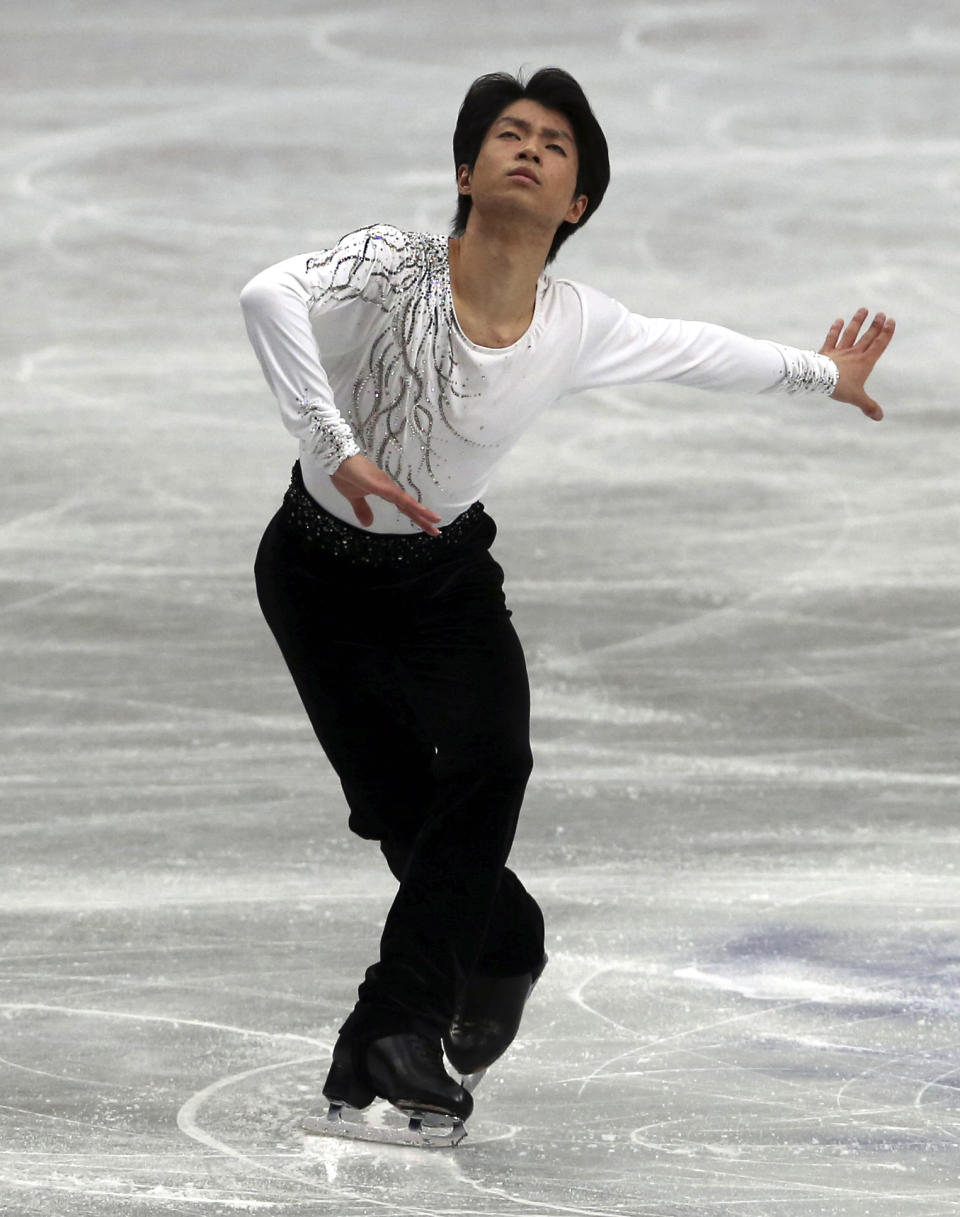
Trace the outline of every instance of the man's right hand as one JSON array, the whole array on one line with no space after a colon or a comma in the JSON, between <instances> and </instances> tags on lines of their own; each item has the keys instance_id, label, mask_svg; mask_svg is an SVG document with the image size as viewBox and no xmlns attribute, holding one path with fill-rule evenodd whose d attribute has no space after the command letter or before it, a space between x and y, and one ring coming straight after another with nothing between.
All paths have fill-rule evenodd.
<instances>
[{"instance_id":1,"label":"man's right hand","mask_svg":"<svg viewBox=\"0 0 960 1217\"><path fill-rule=\"evenodd\" d=\"M366 528L373 523L374 513L367 500L367 495L373 495L393 504L420 528L430 535L439 536L438 525L441 517L428 509L401 489L395 481L366 457L358 454L345 459L331 478L334 486L351 504L359 523Z\"/></svg>"}]
</instances>

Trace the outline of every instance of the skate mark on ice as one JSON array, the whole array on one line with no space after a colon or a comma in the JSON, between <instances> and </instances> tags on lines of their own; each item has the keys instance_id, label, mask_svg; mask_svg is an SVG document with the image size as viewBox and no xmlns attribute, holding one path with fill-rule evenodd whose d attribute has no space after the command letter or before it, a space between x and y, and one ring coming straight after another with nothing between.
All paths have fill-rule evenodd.
<instances>
[{"instance_id":1,"label":"skate mark on ice","mask_svg":"<svg viewBox=\"0 0 960 1217\"><path fill-rule=\"evenodd\" d=\"M923 1106L926 1093L935 1088L941 1088L947 1090L952 1097L957 1097L960 1086L960 1067L954 1067L922 1085L914 1100L914 1104L918 1109ZM948 1078L958 1078L958 1083L947 1087L944 1081Z\"/></svg>"},{"instance_id":2,"label":"skate mark on ice","mask_svg":"<svg viewBox=\"0 0 960 1217\"><path fill-rule=\"evenodd\" d=\"M583 1078L575 1077L567 1080L582 1082L577 1092L577 1097L581 1098L590 1083L602 1078L610 1066L640 1053L645 1053L702 1033L739 1023L749 1022L788 1010L796 1009L811 1004L809 999L790 1002L698 1025L679 1032L640 1044L618 1053L602 1062Z\"/></svg>"},{"instance_id":3,"label":"skate mark on ice","mask_svg":"<svg viewBox=\"0 0 960 1217\"><path fill-rule=\"evenodd\" d=\"M9 977L59 981L64 978L58 973L11 972L6 970L6 964L13 963L52 961L65 961L70 963L82 959L103 959L114 961L126 956L140 957L147 954L178 957L184 954L220 953L229 947L248 946L249 938L239 936L234 938L227 937L216 942L182 943L173 946L156 942L146 949L142 944L101 947L78 947L74 950L29 952L3 956L0 960L0 981ZM259 940L256 944L258 949L267 950L299 946L299 940L288 938ZM159 981L144 981L137 979L123 982L138 989L145 983L160 987L178 988L177 982L167 982L166 987ZM70 974L69 980L102 982L105 978L101 975L88 976ZM114 982L120 978L109 978Z\"/></svg>"},{"instance_id":4,"label":"skate mark on ice","mask_svg":"<svg viewBox=\"0 0 960 1217\"><path fill-rule=\"evenodd\" d=\"M613 763L593 764L581 763L575 767L551 762L548 747L539 749L546 757L538 766L542 776L550 781L574 784L629 784L636 781L638 774L657 780L689 778L694 779L758 779L835 785L864 783L938 789L960 787L960 775L952 772L922 772L906 770L803 763L793 760L773 760L757 756L714 755L702 756L665 752L652 752L640 755L635 763L629 765Z\"/></svg>"},{"instance_id":5,"label":"skate mark on ice","mask_svg":"<svg viewBox=\"0 0 960 1217\"><path fill-rule=\"evenodd\" d=\"M779 973L759 973L742 968L710 971L694 966L676 970L673 974L679 979L690 980L704 987L736 993L751 1000L811 1002L841 1010L852 1006L857 1013L856 1023L894 1015L885 1012L891 1005L896 1007L895 1014L929 1012L941 1016L953 1014L958 1006L952 995L941 994L928 996L905 982L908 978L898 975L887 981L878 980L870 984L843 979L811 978L791 972L785 964ZM889 909L892 902L882 901L880 906ZM872 1010L869 1016L861 1012L866 1009ZM919 981L930 979L921 974ZM867 901L863 907L872 907Z\"/></svg>"},{"instance_id":6,"label":"skate mark on ice","mask_svg":"<svg viewBox=\"0 0 960 1217\"><path fill-rule=\"evenodd\" d=\"M96 502L95 496L87 493L77 493L63 498L48 506L25 512L0 525L0 535L14 535L23 528L38 525L56 524L62 517L69 516L79 509Z\"/></svg>"},{"instance_id":7,"label":"skate mark on ice","mask_svg":"<svg viewBox=\"0 0 960 1217\"><path fill-rule=\"evenodd\" d=\"M257 1172L302 1185L312 1193L329 1196L330 1186L300 1172L281 1169L259 1161L202 1128L197 1119L198 1113L211 1096L250 1077L303 1064L315 1065L331 1052L330 1043L293 1033L266 1031L203 1020L39 1003L20 1003L2 1002L0 1008L13 1014L20 1012L54 1013L159 1024L179 1028L201 1029L275 1042L290 1041L307 1044L321 1052L250 1069L218 1080L189 1097L177 1113L177 1124L182 1132L196 1142L243 1163ZM368 1195L339 1188L338 1197L367 1207L362 1211L381 1208L404 1217L437 1217L438 1210L376 1200ZM137 1141L142 1136L139 1130L126 1130L0 1104L0 1110L7 1110L46 1122L54 1122L87 1129L100 1129L113 1135L121 1134ZM133 1191L116 1192L91 1186L87 1181L72 1187L44 1180L22 1183L24 1187L43 1187L77 1194L116 1196L130 1200L144 1198L157 1199L157 1195ZM215 1203L227 1207L277 1207L273 1202L240 1200L219 1194L209 1198L181 1195L173 1190L164 1192L164 1199L192 1201L199 1204Z\"/></svg>"},{"instance_id":8,"label":"skate mark on ice","mask_svg":"<svg viewBox=\"0 0 960 1217\"><path fill-rule=\"evenodd\" d=\"M960 1142L960 1124L955 1124L952 1128L947 1126L940 1120L931 1118L930 1109L925 1103L925 1096L934 1089L941 1089L946 1090L949 1096L956 1102L960 1088L960 1069L953 1067L922 1085L914 1098L913 1105L925 1118L927 1125L936 1129L956 1144ZM945 1080L949 1078L959 1079L952 1085L946 1085Z\"/></svg>"},{"instance_id":9,"label":"skate mark on ice","mask_svg":"<svg viewBox=\"0 0 960 1217\"><path fill-rule=\"evenodd\" d=\"M555 1217L562 1214L566 1217L611 1217L611 1209L605 1208L583 1207L529 1199L508 1193L500 1186L487 1186L475 1180L467 1179L462 1180L482 1196L505 1201L514 1208L497 1213L483 1209L483 1217L506 1217L506 1213L522 1209L526 1211L546 1211L546 1217ZM652 1217L658 1217L662 1212L662 1205L658 1202L639 1202L632 1203L630 1211L639 1214L651 1209ZM457 1208L455 1214L473 1217L473 1211ZM482 1217L478 1210L476 1217Z\"/></svg>"},{"instance_id":10,"label":"skate mark on ice","mask_svg":"<svg viewBox=\"0 0 960 1217\"><path fill-rule=\"evenodd\" d=\"M182 701L167 701L156 698L135 697L105 688L96 690L40 689L32 686L9 683L6 687L9 691L29 699L65 704L77 707L93 706L153 711L170 723L217 723L254 726L275 730L284 726L289 720L284 716L272 716L244 710L186 705ZM62 595L79 587L108 591L112 590L110 580L98 581L95 573L88 578L75 580L25 599L0 606L0 611L10 611L34 605L40 601ZM93 734L103 731L100 724L81 724L70 729L74 737L85 732ZM206 683L199 678L192 682L182 682L180 687L201 688ZM29 725L11 732L18 735L37 730ZM142 730L140 723L133 723L130 730ZM62 736L64 728L58 726L52 729Z\"/></svg>"},{"instance_id":11,"label":"skate mark on ice","mask_svg":"<svg viewBox=\"0 0 960 1217\"><path fill-rule=\"evenodd\" d=\"M207 1101L215 1095L252 1077L302 1064L315 1064L318 1058L311 1056L269 1064L225 1076L198 1091L183 1104L177 1114L177 1125L184 1134L201 1144L237 1161L258 1172L303 1185L311 1191L328 1198L333 1194L337 1199L355 1202L362 1206L360 1211L383 1210L406 1217L439 1217L441 1210L434 1206L427 1208L378 1199L367 1192L361 1192L334 1185L336 1169L326 1171L327 1178L322 1181L296 1170L279 1168L258 1160L234 1146L218 1138L201 1126L197 1118ZM397 1147L378 1146L380 1153ZM353 1148L344 1144L344 1149Z\"/></svg>"},{"instance_id":12,"label":"skate mark on ice","mask_svg":"<svg viewBox=\"0 0 960 1217\"><path fill-rule=\"evenodd\" d=\"M109 233L125 225L139 231L139 219L127 220L121 207L104 205L100 197L89 201L61 195L38 183L41 176L65 171L71 165L88 163L95 157L170 140L171 133L200 132L217 118L237 119L260 104L241 94L233 98L182 106L100 122L96 121L54 136L43 134L0 156L0 163L11 166L14 192L20 198L55 209L32 243L65 268L95 269L101 281L125 281L128 272L99 257L78 253L76 243L61 238L61 231L70 223L86 221Z\"/></svg>"},{"instance_id":13,"label":"skate mark on ice","mask_svg":"<svg viewBox=\"0 0 960 1217\"><path fill-rule=\"evenodd\" d=\"M678 624L672 624L645 631L630 638L585 649L576 654L548 661L544 665L548 671L577 671L590 666L600 657L607 658L644 651L679 642L694 642L731 626L739 627L742 618L750 616L749 609L781 596L798 582L808 577L832 558L847 539L857 522L849 495L838 482L832 488L840 516L838 521L832 516L822 520L820 530L825 535L819 552L793 569L773 577L757 590L721 607L710 608Z\"/></svg>"},{"instance_id":14,"label":"skate mark on ice","mask_svg":"<svg viewBox=\"0 0 960 1217\"><path fill-rule=\"evenodd\" d=\"M691 966L674 971L675 977L721 992L732 992L749 1000L769 1002L778 1001L837 1006L851 1005L862 1006L888 1005L891 1001L904 1002L909 999L896 985L896 981L865 987L853 986L848 983L809 978L791 973L785 966L779 973L766 973L748 969L730 970L726 974Z\"/></svg>"},{"instance_id":15,"label":"skate mark on ice","mask_svg":"<svg viewBox=\"0 0 960 1217\"><path fill-rule=\"evenodd\" d=\"M797 908L814 903L831 902L836 898L845 903L851 900L859 890L868 893L876 892L876 884L851 884L847 882L840 882L812 890L799 895L787 896L777 898L769 897L765 903L770 911ZM882 902L885 908L891 907L888 900Z\"/></svg>"},{"instance_id":16,"label":"skate mark on ice","mask_svg":"<svg viewBox=\"0 0 960 1217\"><path fill-rule=\"evenodd\" d=\"M930 726L908 720L900 716L887 713L866 704L863 700L851 697L829 686L823 678L815 676L803 671L791 663L782 661L779 665L781 671L789 675L791 679L787 684L792 683L817 692L823 699L854 710L865 718L881 723L897 725L921 734L938 735L939 731Z\"/></svg>"},{"instance_id":17,"label":"skate mark on ice","mask_svg":"<svg viewBox=\"0 0 960 1217\"><path fill-rule=\"evenodd\" d=\"M637 972L626 965L598 965L595 970L581 980L567 995L572 1002L585 1012L617 1030L625 1033L638 1039L642 1039L642 1033L635 1028L629 1027L606 1015L587 1003L583 996L584 989L599 977L607 974L624 972L633 973Z\"/></svg>"},{"instance_id":18,"label":"skate mark on ice","mask_svg":"<svg viewBox=\"0 0 960 1217\"><path fill-rule=\"evenodd\" d=\"M204 1020L155 1014L143 1014L94 1008L73 1007L42 1003L0 1002L0 1009L15 1012L34 1012L68 1014L77 1016L165 1024L175 1028L186 1027L220 1031L239 1036L279 1041L289 1041L308 1044L325 1052L330 1050L329 1044L314 1038L293 1033L264 1031Z\"/></svg>"},{"instance_id":19,"label":"skate mark on ice","mask_svg":"<svg viewBox=\"0 0 960 1217\"><path fill-rule=\"evenodd\" d=\"M98 1088L126 1089L125 1084L109 1080L84 1078L65 1073L56 1074L45 1070L23 1064L5 1057L0 1056L0 1064L15 1071L22 1072L35 1076L48 1078L59 1083L67 1082L79 1085L90 1086Z\"/></svg>"},{"instance_id":20,"label":"skate mark on ice","mask_svg":"<svg viewBox=\"0 0 960 1217\"><path fill-rule=\"evenodd\" d=\"M9 1104L0 1104L0 1111L12 1112L17 1115L28 1117L43 1124L61 1124L80 1129L107 1132L113 1135L120 1135L138 1141L142 1138L139 1130L125 1130L90 1120L82 1120L47 1112L41 1112Z\"/></svg>"},{"instance_id":21,"label":"skate mark on ice","mask_svg":"<svg viewBox=\"0 0 960 1217\"><path fill-rule=\"evenodd\" d=\"M859 1201L876 1200L888 1202L898 1200L908 1203L902 1212L911 1212L917 1200L917 1194L884 1189L880 1190L855 1186L846 1187L821 1183L779 1178L772 1184L768 1175L761 1170L757 1173L740 1170L725 1169L711 1165L709 1169L690 1166L690 1172L716 1182L747 1184L753 1190L777 1188L781 1194L774 1193L773 1203L784 1204L798 1193L806 1204L827 1196L851 1197ZM960 1207L960 1202L952 1201L952 1193L924 1193L924 1199L934 1198L938 1203L948 1205L943 1214L956 1212ZM680 1152L685 1157L704 1152L716 1151L716 1147L697 1142L691 1147L694 1153L686 1154L685 1147ZM653 1142L650 1147L666 1153L677 1152ZM936 1217L932 1212L923 1217ZM638 1144L647 1145L642 1139ZM714 1156L724 1157L722 1153Z\"/></svg>"},{"instance_id":22,"label":"skate mark on ice","mask_svg":"<svg viewBox=\"0 0 960 1217\"><path fill-rule=\"evenodd\" d=\"M146 993L175 994L195 993L208 994L211 984L223 983L231 993L247 998L252 997L282 1000L287 1006L296 1005L315 1012L322 1000L244 987L238 988L229 984L237 976L233 970L188 983L179 983L168 979L112 977L71 973L68 978L71 986L94 986L95 991L84 994L86 1000L133 993L139 996ZM65 979L61 973L21 970L9 970L0 966L0 984L15 981L29 981L59 984ZM222 951L228 945L239 945L226 941L222 944L216 944L207 949ZM257 943L257 949L267 949L276 945ZM182 953L180 947L169 949L169 954L174 955ZM138 956L144 952L131 947L131 952ZM181 949L201 950L201 947Z\"/></svg>"},{"instance_id":23,"label":"skate mark on ice","mask_svg":"<svg viewBox=\"0 0 960 1217\"><path fill-rule=\"evenodd\" d=\"M881 1105L858 1106L846 1103L850 1090L860 1084L868 1083L873 1076L881 1072L889 1074L900 1065L922 1067L925 1061L915 1053L899 1056L889 1057L860 1071L841 1085L834 1096L835 1106L847 1114L857 1117L887 1115L915 1110L930 1124L940 1129L953 1141L960 1140L956 1131L952 1131L935 1122L931 1109L924 1101L926 1095L933 1090L942 1088L950 1098L959 1099L958 1087L946 1085L944 1079L960 1075L960 1069L956 1065L926 1081L910 1074L903 1076L894 1075L893 1080L918 1089L910 1101L899 1103L889 1103Z\"/></svg>"},{"instance_id":24,"label":"skate mark on ice","mask_svg":"<svg viewBox=\"0 0 960 1217\"><path fill-rule=\"evenodd\" d=\"M45 587L40 591L10 600L0 605L0 614L15 614L53 600L59 599L76 592L81 589L88 591L96 585L96 575L92 574L66 579ZM60 503L49 513L31 513L30 522L33 523L37 517L48 514L57 515L62 512L82 507L93 500L86 496L76 496L74 499ZM16 533L17 529L27 521L28 517L24 516L13 520L0 527L0 532ZM33 635L35 640L38 636L36 630ZM35 695L37 690L31 690Z\"/></svg>"},{"instance_id":25,"label":"skate mark on ice","mask_svg":"<svg viewBox=\"0 0 960 1217\"><path fill-rule=\"evenodd\" d=\"M268 1210L280 1207L280 1202L250 1198L233 1198L216 1194L205 1196L184 1192L167 1186L155 1185L146 1190L111 1190L81 1182L73 1185L45 1180L41 1183L16 1179L0 1174L0 1181L8 1186L33 1193L39 1190L66 1195L124 1200L130 1204L146 1201L154 1203L163 1202L203 1207L216 1205L218 1209L237 1209L246 1212Z\"/></svg>"}]
</instances>

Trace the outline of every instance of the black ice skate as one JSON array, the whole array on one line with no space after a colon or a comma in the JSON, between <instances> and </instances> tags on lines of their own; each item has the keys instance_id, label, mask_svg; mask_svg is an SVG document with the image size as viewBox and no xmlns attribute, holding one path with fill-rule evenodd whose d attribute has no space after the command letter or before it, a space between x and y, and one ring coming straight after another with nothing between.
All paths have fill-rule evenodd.
<instances>
[{"instance_id":1,"label":"black ice skate","mask_svg":"<svg viewBox=\"0 0 960 1217\"><path fill-rule=\"evenodd\" d=\"M474 1104L468 1091L451 1079L444 1069L440 1047L413 1033L377 1039L360 1051L348 1043L338 1041L323 1092L331 1104L326 1117L308 1116L300 1123L304 1131L355 1139L436 1148L457 1145L466 1134L463 1123L471 1113ZM408 1118L407 1128L392 1127L380 1121L363 1122L343 1117L343 1108L366 1108L379 1095Z\"/></svg>"},{"instance_id":2,"label":"black ice skate","mask_svg":"<svg viewBox=\"0 0 960 1217\"><path fill-rule=\"evenodd\" d=\"M375 1090L366 1078L356 1045L347 1037L340 1037L333 1051L331 1064L322 1091L331 1104L340 1108L347 1106L360 1110L367 1108L377 1096Z\"/></svg>"},{"instance_id":3,"label":"black ice skate","mask_svg":"<svg viewBox=\"0 0 960 1217\"><path fill-rule=\"evenodd\" d=\"M476 974L469 979L459 1002L449 1029L443 1038L443 1047L449 1062L462 1077L465 1086L472 1090L485 1070L506 1051L517 1034L526 1001L548 962L546 953L533 971L510 977L495 977Z\"/></svg>"}]
</instances>

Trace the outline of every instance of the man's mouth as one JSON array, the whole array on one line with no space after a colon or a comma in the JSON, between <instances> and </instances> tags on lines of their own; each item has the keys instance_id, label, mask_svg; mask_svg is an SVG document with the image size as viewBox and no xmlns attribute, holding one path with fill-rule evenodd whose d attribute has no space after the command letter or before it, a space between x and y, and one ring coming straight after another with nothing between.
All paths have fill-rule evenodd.
<instances>
[{"instance_id":1,"label":"man's mouth","mask_svg":"<svg viewBox=\"0 0 960 1217\"><path fill-rule=\"evenodd\" d=\"M531 181L535 184L539 184L539 180L533 172L526 168L519 168L510 172L508 176L515 177L524 177Z\"/></svg>"}]
</instances>

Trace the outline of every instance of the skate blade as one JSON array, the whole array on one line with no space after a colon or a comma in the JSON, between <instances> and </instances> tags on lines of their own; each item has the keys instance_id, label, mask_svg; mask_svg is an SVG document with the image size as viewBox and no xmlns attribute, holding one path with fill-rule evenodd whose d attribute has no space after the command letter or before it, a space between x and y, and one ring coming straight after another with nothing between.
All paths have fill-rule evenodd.
<instances>
[{"instance_id":1,"label":"skate blade","mask_svg":"<svg viewBox=\"0 0 960 1217\"><path fill-rule=\"evenodd\" d=\"M382 1144L401 1145L424 1149L451 1148L459 1144L467 1135L463 1122L452 1117L447 1118L431 1113L401 1113L410 1117L406 1128L384 1127L343 1119L341 1107L332 1104L326 1116L304 1116L299 1125L305 1133Z\"/></svg>"}]
</instances>

